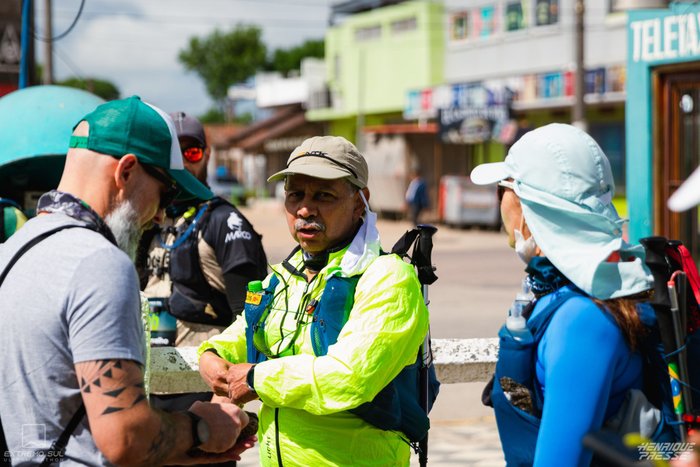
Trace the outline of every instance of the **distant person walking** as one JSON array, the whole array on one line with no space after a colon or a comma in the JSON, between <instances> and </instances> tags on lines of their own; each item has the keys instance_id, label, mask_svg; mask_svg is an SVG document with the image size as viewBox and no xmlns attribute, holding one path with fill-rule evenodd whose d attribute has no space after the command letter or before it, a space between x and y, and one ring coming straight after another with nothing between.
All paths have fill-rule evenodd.
<instances>
[{"instance_id":1,"label":"distant person walking","mask_svg":"<svg viewBox=\"0 0 700 467\"><path fill-rule=\"evenodd\" d=\"M408 209L408 213L413 224L417 226L419 219L420 213L429 207L429 199L427 189L427 185L421 174L420 170L415 170L412 174L412 179L406 191L405 197Z\"/></svg>"}]
</instances>

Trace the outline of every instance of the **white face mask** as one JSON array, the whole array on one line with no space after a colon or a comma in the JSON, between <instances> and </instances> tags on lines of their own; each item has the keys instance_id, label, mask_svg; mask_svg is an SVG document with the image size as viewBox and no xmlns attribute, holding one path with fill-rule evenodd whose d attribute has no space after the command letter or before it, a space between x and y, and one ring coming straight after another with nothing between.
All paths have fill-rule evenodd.
<instances>
[{"instance_id":1,"label":"white face mask","mask_svg":"<svg viewBox=\"0 0 700 467\"><path fill-rule=\"evenodd\" d=\"M533 236L531 236L527 239L524 238L520 230L514 229L513 233L515 240L515 250L520 259L527 265L530 261L536 254L537 245L535 241Z\"/></svg>"}]
</instances>

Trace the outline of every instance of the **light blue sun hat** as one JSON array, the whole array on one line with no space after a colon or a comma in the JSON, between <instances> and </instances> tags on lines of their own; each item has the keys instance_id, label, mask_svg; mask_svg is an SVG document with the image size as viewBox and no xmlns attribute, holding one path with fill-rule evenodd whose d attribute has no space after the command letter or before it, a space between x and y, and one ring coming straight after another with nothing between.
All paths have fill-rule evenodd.
<instances>
[{"instance_id":1,"label":"light blue sun hat","mask_svg":"<svg viewBox=\"0 0 700 467\"><path fill-rule=\"evenodd\" d=\"M619 217L612 203L614 183L609 161L594 139L576 127L564 124L549 124L527 133L514 144L503 162L483 164L475 167L471 174L472 182L481 185L492 184L511 177L514 181L514 190L520 201L526 223L541 251L566 277L587 294L600 299L607 299L632 295L650 289L653 284L653 276L644 263L645 255L642 245L630 245L622 237L622 227L626 220ZM615 251L619 253L620 261L608 260Z\"/></svg>"}]
</instances>

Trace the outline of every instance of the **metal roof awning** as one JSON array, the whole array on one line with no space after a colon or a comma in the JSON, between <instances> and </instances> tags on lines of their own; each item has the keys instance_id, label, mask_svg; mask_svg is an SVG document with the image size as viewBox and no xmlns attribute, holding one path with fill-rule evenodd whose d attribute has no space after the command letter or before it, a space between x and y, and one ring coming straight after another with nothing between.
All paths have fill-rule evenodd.
<instances>
[{"instance_id":1,"label":"metal roof awning","mask_svg":"<svg viewBox=\"0 0 700 467\"><path fill-rule=\"evenodd\" d=\"M260 128L256 131L244 138L234 144L234 146L246 150L250 150L262 145L267 140L281 136L305 124L307 121L303 112L281 120L274 125Z\"/></svg>"},{"instance_id":2,"label":"metal roof awning","mask_svg":"<svg viewBox=\"0 0 700 467\"><path fill-rule=\"evenodd\" d=\"M529 101L520 102L516 101L512 103L511 108L515 111L540 110L549 109L558 109L569 108L573 106L574 100L574 96L566 96L564 97L546 98ZM613 93L593 94L585 94L584 101L587 106L597 106L609 104L617 104L624 103L626 99L626 92L611 92Z\"/></svg>"},{"instance_id":3,"label":"metal roof awning","mask_svg":"<svg viewBox=\"0 0 700 467\"><path fill-rule=\"evenodd\" d=\"M436 134L438 131L438 124L432 122L423 124L417 123L398 123L394 124L372 125L363 127L362 131L365 133L390 134Z\"/></svg>"}]
</instances>

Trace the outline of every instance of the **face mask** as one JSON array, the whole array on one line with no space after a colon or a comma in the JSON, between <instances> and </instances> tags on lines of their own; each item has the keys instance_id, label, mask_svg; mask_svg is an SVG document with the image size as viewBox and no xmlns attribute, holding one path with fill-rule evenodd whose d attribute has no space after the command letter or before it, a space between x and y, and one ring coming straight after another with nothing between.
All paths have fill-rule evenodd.
<instances>
[{"instance_id":1,"label":"face mask","mask_svg":"<svg viewBox=\"0 0 700 467\"><path fill-rule=\"evenodd\" d=\"M377 214L371 211L366 199L361 191L358 192L365 206L364 221L357 234L351 243L349 248L341 262L341 268L347 277L363 272L375 258L379 256L380 250L380 242L379 233L376 226L377 218Z\"/></svg>"},{"instance_id":2,"label":"face mask","mask_svg":"<svg viewBox=\"0 0 700 467\"><path fill-rule=\"evenodd\" d=\"M531 236L526 240L523 236L520 230L514 229L515 246L515 250L520 259L527 265L530 261L536 254L537 245L535 241L533 236Z\"/></svg>"}]
</instances>

